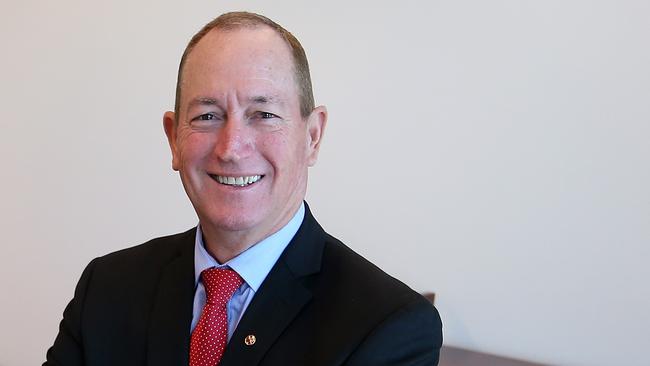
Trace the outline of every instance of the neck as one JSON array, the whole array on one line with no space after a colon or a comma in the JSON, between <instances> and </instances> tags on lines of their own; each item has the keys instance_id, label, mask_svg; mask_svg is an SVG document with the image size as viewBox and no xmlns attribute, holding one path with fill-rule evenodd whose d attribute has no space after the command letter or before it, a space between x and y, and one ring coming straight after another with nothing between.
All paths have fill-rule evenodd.
<instances>
[{"instance_id":1,"label":"neck","mask_svg":"<svg viewBox=\"0 0 650 366\"><path fill-rule=\"evenodd\" d=\"M225 263L251 247L279 231L294 217L302 202L301 200L295 208L290 208L286 214L281 216L282 218L273 224L266 227L259 226L242 230L226 230L201 219L201 227L204 245L209 254L221 264Z\"/></svg>"},{"instance_id":2,"label":"neck","mask_svg":"<svg viewBox=\"0 0 650 366\"><path fill-rule=\"evenodd\" d=\"M246 250L261 240L252 239L250 236L242 232L221 233L217 230L211 230L209 226L205 226L202 224L203 241L206 249L210 255L216 259L222 265Z\"/></svg>"}]
</instances>

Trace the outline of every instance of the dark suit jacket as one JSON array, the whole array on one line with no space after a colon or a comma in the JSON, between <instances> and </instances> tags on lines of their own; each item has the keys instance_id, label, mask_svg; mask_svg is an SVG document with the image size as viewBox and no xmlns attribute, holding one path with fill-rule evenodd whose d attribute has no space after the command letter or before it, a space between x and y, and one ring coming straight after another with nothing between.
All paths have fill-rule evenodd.
<instances>
[{"instance_id":1,"label":"dark suit jacket","mask_svg":"<svg viewBox=\"0 0 650 366\"><path fill-rule=\"evenodd\" d=\"M442 341L441 322L438 313L428 301L402 283L384 273L323 230L307 209L302 225L267 277L251 302L227 346L221 366L277 365L355 365L364 366L387 365L436 365ZM184 233L152 240L144 244L95 259L85 269L76 288L74 297L65 310L59 333L47 354L45 365L104 365L117 366L140 365L188 365L190 326L195 285L193 256L195 228ZM243 341L247 335L255 335L257 342L249 346Z\"/></svg>"}]
</instances>

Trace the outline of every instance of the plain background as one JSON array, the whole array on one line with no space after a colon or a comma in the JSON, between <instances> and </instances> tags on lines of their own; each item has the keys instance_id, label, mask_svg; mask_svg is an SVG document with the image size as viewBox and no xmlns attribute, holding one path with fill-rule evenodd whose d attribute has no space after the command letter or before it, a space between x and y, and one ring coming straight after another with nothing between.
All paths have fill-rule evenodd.
<instances>
[{"instance_id":1,"label":"plain background","mask_svg":"<svg viewBox=\"0 0 650 366\"><path fill-rule=\"evenodd\" d=\"M395 2L357 1L87 1L3 0L0 18L0 81L2 181L0 218L3 239L0 248L0 366L39 365L55 336L62 312L85 265L96 256L191 227L197 219L172 168L161 122L163 112L173 107L176 67L187 40L205 23L223 11L240 9L263 12L298 35L310 58L317 102L329 106L330 119L319 164L311 171L308 201L324 227L387 271L419 291L436 291L447 344L562 365L647 365L650 322L650 191L650 3L646 1L527 0Z\"/></svg>"}]
</instances>

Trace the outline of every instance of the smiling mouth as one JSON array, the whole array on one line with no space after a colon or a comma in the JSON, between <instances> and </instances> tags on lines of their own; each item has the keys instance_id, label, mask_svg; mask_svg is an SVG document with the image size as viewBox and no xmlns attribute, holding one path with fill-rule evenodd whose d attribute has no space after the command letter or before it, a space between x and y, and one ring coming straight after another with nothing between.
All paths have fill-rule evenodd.
<instances>
[{"instance_id":1,"label":"smiling mouth","mask_svg":"<svg viewBox=\"0 0 650 366\"><path fill-rule=\"evenodd\" d=\"M224 185L242 187L251 185L257 182L262 179L265 175L241 176L224 176L213 174L209 174L211 178L215 180L219 183Z\"/></svg>"}]
</instances>

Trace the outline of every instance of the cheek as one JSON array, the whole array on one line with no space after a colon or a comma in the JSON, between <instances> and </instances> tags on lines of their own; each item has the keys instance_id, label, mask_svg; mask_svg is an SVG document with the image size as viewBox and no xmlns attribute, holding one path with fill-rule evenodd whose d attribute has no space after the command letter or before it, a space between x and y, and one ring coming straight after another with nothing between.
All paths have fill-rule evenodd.
<instances>
[{"instance_id":1,"label":"cheek","mask_svg":"<svg viewBox=\"0 0 650 366\"><path fill-rule=\"evenodd\" d=\"M290 175L301 175L303 168L307 162L307 143L304 136L298 134L299 131L294 131L294 133L281 133L266 135L264 138L257 141L257 145L260 153L271 163L276 171L281 173L285 176Z\"/></svg>"},{"instance_id":2,"label":"cheek","mask_svg":"<svg viewBox=\"0 0 650 366\"><path fill-rule=\"evenodd\" d=\"M213 145L212 141L204 135L196 134L191 134L186 136L182 136L179 140L180 142L179 155L181 163L185 166L194 165L201 162L210 155L211 148Z\"/></svg>"}]
</instances>

